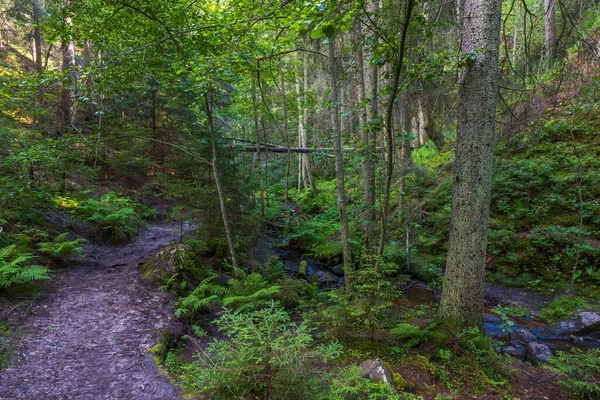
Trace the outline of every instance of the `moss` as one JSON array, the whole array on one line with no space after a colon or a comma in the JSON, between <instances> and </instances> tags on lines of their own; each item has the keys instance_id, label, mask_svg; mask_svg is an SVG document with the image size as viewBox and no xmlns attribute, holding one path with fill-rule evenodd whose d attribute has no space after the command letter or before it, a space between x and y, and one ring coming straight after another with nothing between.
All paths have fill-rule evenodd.
<instances>
[{"instance_id":1,"label":"moss","mask_svg":"<svg viewBox=\"0 0 600 400\"><path fill-rule=\"evenodd\" d=\"M183 244L175 244L166 247L160 250L143 265L143 279L157 285L161 286L168 285L177 291L184 289L192 289L205 277L206 273L199 264L197 256L192 250L190 246Z\"/></svg>"},{"instance_id":2,"label":"moss","mask_svg":"<svg viewBox=\"0 0 600 400\"><path fill-rule=\"evenodd\" d=\"M398 391L404 391L404 390L406 386L406 381L402 376L401 374L394 372L393 374L394 382L395 386Z\"/></svg>"},{"instance_id":3,"label":"moss","mask_svg":"<svg viewBox=\"0 0 600 400\"><path fill-rule=\"evenodd\" d=\"M148 349L148 351L154 355L154 360L157 365L162 366L164 365L167 355L168 351L167 346L163 343L157 343L157 344Z\"/></svg>"}]
</instances>

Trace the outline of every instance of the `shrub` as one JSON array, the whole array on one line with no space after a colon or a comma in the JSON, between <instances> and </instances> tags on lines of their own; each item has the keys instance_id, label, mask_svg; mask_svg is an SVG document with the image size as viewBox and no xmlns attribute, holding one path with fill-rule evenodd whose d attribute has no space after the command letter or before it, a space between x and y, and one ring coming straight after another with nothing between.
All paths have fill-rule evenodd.
<instances>
[{"instance_id":1,"label":"shrub","mask_svg":"<svg viewBox=\"0 0 600 400\"><path fill-rule=\"evenodd\" d=\"M258 396L266 400L289 398L314 398L319 392L317 374L324 364L339 356L342 347L337 343L312 347L313 341L308 325L304 323L296 324L292 322L288 314L274 302L262 310L246 313L224 311L224 315L216 321L217 326L230 340L215 341L206 349L197 354L197 360L186 368L194 380L196 389L217 399L226 399Z\"/></svg>"},{"instance_id":2,"label":"shrub","mask_svg":"<svg viewBox=\"0 0 600 400\"><path fill-rule=\"evenodd\" d=\"M559 384L565 387L574 395L582 398L595 399L600 399L600 349L594 349L584 352L578 349L571 349L570 353L559 351L549 359L549 364L551 368L563 374L566 378L559 381Z\"/></svg>"}]
</instances>

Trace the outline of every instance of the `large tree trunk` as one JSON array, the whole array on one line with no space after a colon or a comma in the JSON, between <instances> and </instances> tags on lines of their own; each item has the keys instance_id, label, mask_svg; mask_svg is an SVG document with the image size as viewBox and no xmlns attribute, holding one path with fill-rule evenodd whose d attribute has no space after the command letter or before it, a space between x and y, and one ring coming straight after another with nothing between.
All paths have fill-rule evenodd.
<instances>
[{"instance_id":1,"label":"large tree trunk","mask_svg":"<svg viewBox=\"0 0 600 400\"><path fill-rule=\"evenodd\" d=\"M553 62L556 57L557 42L556 29L556 5L555 0L544 0L544 8L545 40L545 56L548 67L551 67Z\"/></svg>"},{"instance_id":2,"label":"large tree trunk","mask_svg":"<svg viewBox=\"0 0 600 400\"><path fill-rule=\"evenodd\" d=\"M328 60L332 94L332 115L334 126L334 134L335 138L334 143L335 164L337 191L337 198L340 221L341 235L343 253L344 269L344 273L346 288L350 289L351 285L348 273L352 267L352 258L349 237L349 229L346 205L345 182L343 157L341 123L340 118L339 95L337 85L337 76L335 58L335 43L333 38L330 38Z\"/></svg>"},{"instance_id":3,"label":"large tree trunk","mask_svg":"<svg viewBox=\"0 0 600 400\"><path fill-rule=\"evenodd\" d=\"M492 176L492 162L494 143L501 13L502 0L479 1L475 0L461 0L461 52L465 54L472 50L476 51L476 59L468 62L460 71L459 80L458 113L455 170L449 248L442 296L439 311L441 317L450 317L463 326L474 326L483 329L483 296L487 243L488 222Z\"/></svg>"}]
</instances>

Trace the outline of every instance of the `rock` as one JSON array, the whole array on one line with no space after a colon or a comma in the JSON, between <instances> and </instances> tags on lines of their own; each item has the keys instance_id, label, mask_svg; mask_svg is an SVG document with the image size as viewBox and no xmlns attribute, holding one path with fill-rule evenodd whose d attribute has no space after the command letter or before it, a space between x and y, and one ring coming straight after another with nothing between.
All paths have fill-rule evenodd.
<instances>
[{"instance_id":1,"label":"rock","mask_svg":"<svg viewBox=\"0 0 600 400\"><path fill-rule=\"evenodd\" d=\"M393 373L386 363L379 359L374 360L370 360L364 362L359 366L362 372L363 377L368 378L373 381L377 381L390 384L391 386L395 388L395 385Z\"/></svg>"},{"instance_id":2,"label":"rock","mask_svg":"<svg viewBox=\"0 0 600 400\"><path fill-rule=\"evenodd\" d=\"M335 275L340 276L344 276L344 265L342 264L337 264L339 265L335 265L331 270Z\"/></svg>"},{"instance_id":3,"label":"rock","mask_svg":"<svg viewBox=\"0 0 600 400\"><path fill-rule=\"evenodd\" d=\"M510 341L511 345L519 346L520 345L525 345L536 340L536 336L529 331L525 329L517 329L510 333Z\"/></svg>"},{"instance_id":4,"label":"rock","mask_svg":"<svg viewBox=\"0 0 600 400\"><path fill-rule=\"evenodd\" d=\"M547 363L551 355L551 352L549 347L545 345L535 342L529 342L527 346L525 359L533 363Z\"/></svg>"},{"instance_id":5,"label":"rock","mask_svg":"<svg viewBox=\"0 0 600 400\"><path fill-rule=\"evenodd\" d=\"M543 333L547 338L556 339L566 339L573 335L579 336L588 335L596 338L600 337L600 315L598 312L590 311L579 311L567 319L547 326Z\"/></svg>"},{"instance_id":6,"label":"rock","mask_svg":"<svg viewBox=\"0 0 600 400\"><path fill-rule=\"evenodd\" d=\"M520 360L524 361L526 356L526 350L524 346L516 346L508 345L510 346L505 346L501 348L501 350L502 354L506 354L516 358Z\"/></svg>"},{"instance_id":7,"label":"rock","mask_svg":"<svg viewBox=\"0 0 600 400\"><path fill-rule=\"evenodd\" d=\"M191 247L185 244L178 243L166 246L161 249L145 263L142 268L144 279L156 285L163 286L177 273L177 277L173 283L173 287L181 285L174 284L185 281L187 283L186 288L190 290L196 287L205 276L205 271L200 267L196 254L192 251Z\"/></svg>"},{"instance_id":8,"label":"rock","mask_svg":"<svg viewBox=\"0 0 600 400\"><path fill-rule=\"evenodd\" d=\"M320 283L330 283L337 282L338 278L336 277L332 274L326 271L319 271L314 274L310 276L310 281Z\"/></svg>"}]
</instances>

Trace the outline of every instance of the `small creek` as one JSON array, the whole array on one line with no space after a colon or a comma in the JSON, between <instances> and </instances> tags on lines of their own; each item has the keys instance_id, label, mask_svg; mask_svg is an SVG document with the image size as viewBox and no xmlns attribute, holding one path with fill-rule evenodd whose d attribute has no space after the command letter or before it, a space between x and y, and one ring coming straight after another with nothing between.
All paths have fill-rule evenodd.
<instances>
[{"instance_id":1,"label":"small creek","mask_svg":"<svg viewBox=\"0 0 600 400\"><path fill-rule=\"evenodd\" d=\"M548 339L543 334L546 324L531 317L509 317L515 325L507 326L499 315L493 312L493 307L486 306L484 310L484 329L487 336L507 344L509 343L509 333L517 329L524 329L535 335L538 343L546 344L552 351L560 350L565 351L574 347L586 350L600 347L600 341L589 337L582 337L580 341L575 342L570 340ZM271 255L277 256L283 263L286 270L294 276L297 276L300 262L304 260L307 264L307 279L317 274L326 275L336 279L335 281L320 283L321 288L339 287L344 284L343 272L337 268L329 268L320 264L317 260L308 257L304 257L301 251L289 247L286 239L277 230L272 230L265 236L264 262ZM406 298L413 306L424 305L435 305L439 301L439 297L434 296L434 292L421 281L414 285L408 285L404 292Z\"/></svg>"}]
</instances>

